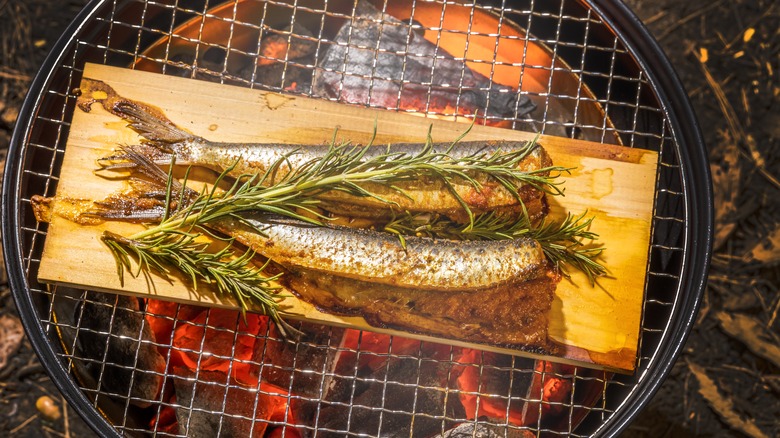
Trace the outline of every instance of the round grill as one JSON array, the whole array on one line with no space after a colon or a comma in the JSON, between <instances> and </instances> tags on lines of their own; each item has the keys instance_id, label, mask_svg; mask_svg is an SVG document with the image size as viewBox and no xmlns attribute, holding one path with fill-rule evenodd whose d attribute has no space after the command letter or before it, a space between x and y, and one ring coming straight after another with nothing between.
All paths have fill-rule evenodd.
<instances>
[{"instance_id":1,"label":"round grill","mask_svg":"<svg viewBox=\"0 0 780 438\"><path fill-rule=\"evenodd\" d=\"M50 288L36 280L47 227L34 219L29 203L32 195L54 196L76 98L73 93L87 61L349 103L345 92L323 97L310 84L314 74L334 71L320 62L329 44L341 44L347 51L372 48L335 39L339 27L353 19L360 2L331 0L210 2L186 1L94 1L76 19L42 67L23 106L9 152L3 200L3 246L13 292L29 336L54 382L91 426L103 435L195 435L199 422L211 422L217 432L228 436L239 429L288 436L464 436L611 435L620 432L652 395L669 370L691 326L704 283L710 250L712 199L705 153L695 118L671 66L634 15L617 1L553 0L461 3L454 1L372 1L373 6L434 43L437 49L428 61L435 66L428 78L401 79L405 86L427 89L418 106L405 104L400 95L395 105L370 100L351 104L444 117L465 117L459 109L431 107L436 62L444 49L495 84L508 86L537 105L535 110L489 115L483 120L506 127L659 151L660 158L637 371L632 377L475 352L466 360L454 350L392 338L378 347L369 335L325 327L307 327L318 334L298 343L282 339L270 327L258 336L265 347L247 360L234 358L247 331L238 318L228 324L211 310L194 317L179 305L164 314L136 300L82 291ZM233 345L219 353L179 345L172 339L149 339L149 322L155 318L173 326L215 333ZM211 379L207 365L215 355L231 368L252 367L287 391L275 392L260 384L247 390L239 381ZM164 350L167 362L178 352L195 358L196 372L190 375L144 368L144 348ZM156 373L168 387L183 388L175 399L165 392L146 400L131 389ZM374 73L342 74L373 86L390 78ZM283 407L279 415L264 417L262 403L271 400ZM564 398L550 398L547 385L571 385ZM263 51L270 36L286 44L286 51ZM166 412L187 426L163 431ZM449 87L459 96L476 91L461 83ZM475 385L464 386L456 377L470 374ZM463 53L451 53L450 41L460 41ZM284 362L270 360L275 350L284 351ZM430 399L442 401L437 409L428 407ZM306 46L308 51L302 58L294 49ZM463 402L463 408L451 408L455 400ZM236 410L236 401L252 406ZM342 79L341 91L352 82Z\"/></svg>"}]
</instances>

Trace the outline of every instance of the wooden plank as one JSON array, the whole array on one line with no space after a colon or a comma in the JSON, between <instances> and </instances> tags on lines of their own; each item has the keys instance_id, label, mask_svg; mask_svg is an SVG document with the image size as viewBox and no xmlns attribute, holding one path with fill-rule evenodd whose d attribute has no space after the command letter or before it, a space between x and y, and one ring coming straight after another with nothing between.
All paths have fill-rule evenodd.
<instances>
[{"instance_id":1,"label":"wooden plank","mask_svg":"<svg viewBox=\"0 0 780 438\"><path fill-rule=\"evenodd\" d=\"M553 200L551 214L559 217L569 211L578 213L587 210L596 217L591 229L599 234L607 249L603 258L611 273L592 288L582 274L575 273L570 281L564 280L557 287L549 329L550 338L565 347L558 361L628 373L634 369L642 309L653 204L657 157L655 152L547 136L539 138L557 165L575 168L564 180L567 195ZM379 141L423 141L431 124L434 141L451 141L465 130L466 124L386 111L373 110L335 103L90 64L83 76L104 81L124 97L160 107L172 121L198 135L221 141L249 142L323 143L331 138L337 126L341 138L357 142L367 142L376 124ZM114 223L83 227L58 216L50 224L38 275L41 281L111 292L155 297L195 304L235 307L234 303L202 290L195 292L176 280L169 284L160 279L150 288L145 279L126 277L124 286L119 283L113 258L98 238L106 228L126 235L138 230L138 225ZM125 187L121 181L111 181L94 174L96 160L121 144L136 144L140 138L121 121L95 104L91 113L75 110L60 177L58 196L83 199L100 199ZM530 354L369 327L361 318L344 318L319 312L310 305L291 297L283 303L303 319L515 354ZM468 135L467 140L496 139L523 140L534 138L535 134L475 125Z\"/></svg>"}]
</instances>

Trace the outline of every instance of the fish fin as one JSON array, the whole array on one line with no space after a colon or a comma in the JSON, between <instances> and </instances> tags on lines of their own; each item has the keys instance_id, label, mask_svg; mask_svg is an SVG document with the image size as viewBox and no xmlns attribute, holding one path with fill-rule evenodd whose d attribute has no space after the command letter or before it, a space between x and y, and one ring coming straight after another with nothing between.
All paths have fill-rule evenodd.
<instances>
[{"instance_id":1,"label":"fish fin","mask_svg":"<svg viewBox=\"0 0 780 438\"><path fill-rule=\"evenodd\" d=\"M125 161L115 164L107 164L101 169L131 169L135 175L130 179L130 190L119 194L110 196L104 200L94 202L94 208L84 215L105 219L135 220L142 221L158 221L164 217L166 210L166 201L169 202L169 214L187 206L199 193L170 176L151 158L146 154L148 147L144 145L132 145L120 148L117 155L111 158L120 158Z\"/></svg>"},{"instance_id":2,"label":"fish fin","mask_svg":"<svg viewBox=\"0 0 780 438\"><path fill-rule=\"evenodd\" d=\"M106 220L115 220L135 222L159 222L162 218L165 211L162 201L153 206L145 206L141 201L134 205L131 201L135 200L139 201L144 198L138 198L129 198L121 202L111 202L103 201L95 202L93 208L84 212L82 216Z\"/></svg>"},{"instance_id":3,"label":"fish fin","mask_svg":"<svg viewBox=\"0 0 780 438\"><path fill-rule=\"evenodd\" d=\"M157 114L132 101L127 101L123 100L118 102L114 105L114 111L121 117L128 121L130 127L143 137L151 142L156 143L172 144L195 140L196 136L180 128L168 119L163 114Z\"/></svg>"},{"instance_id":4,"label":"fish fin","mask_svg":"<svg viewBox=\"0 0 780 438\"><path fill-rule=\"evenodd\" d=\"M121 170L136 168L140 163L128 151L127 147L123 147L111 155L103 157L97 160L101 170ZM174 154L171 152L163 150L150 144L131 145L133 153L142 155L156 165L161 166L170 164ZM177 164L187 164L177 160Z\"/></svg>"},{"instance_id":5,"label":"fish fin","mask_svg":"<svg viewBox=\"0 0 780 438\"><path fill-rule=\"evenodd\" d=\"M90 112L93 103L100 103L104 109L113 114L126 120L131 128L144 138L144 142L147 147L144 151L159 164L166 164L170 162L171 155L175 155L179 164L184 164L189 161L189 144L204 142L203 139L179 127L165 116L164 112L158 108L120 96L112 87L101 81L84 78L80 88L76 90L78 96L77 101L78 108L86 112ZM99 161L104 169L123 169L134 166L120 162L127 161L124 155L105 157ZM111 161L116 161L116 163L107 163Z\"/></svg>"},{"instance_id":6,"label":"fish fin","mask_svg":"<svg viewBox=\"0 0 780 438\"><path fill-rule=\"evenodd\" d=\"M172 156L176 158L176 163L185 165L191 162L191 151L193 146L207 142L202 138L194 135L179 127L171 121L161 112L129 100L120 100L113 105L114 113L129 122L128 126L138 133L143 139L143 144L137 147L137 151L145 154L159 165L170 164ZM121 157L124 161L127 157Z\"/></svg>"}]
</instances>

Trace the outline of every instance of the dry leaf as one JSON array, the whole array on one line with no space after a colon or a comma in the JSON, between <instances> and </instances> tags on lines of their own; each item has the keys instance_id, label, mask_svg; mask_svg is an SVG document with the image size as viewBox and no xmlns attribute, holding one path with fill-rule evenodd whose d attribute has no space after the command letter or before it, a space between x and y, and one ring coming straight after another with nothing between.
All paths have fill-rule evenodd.
<instances>
[{"instance_id":1,"label":"dry leaf","mask_svg":"<svg viewBox=\"0 0 780 438\"><path fill-rule=\"evenodd\" d=\"M713 381L706 373L704 368L693 363L689 363L689 367L699 384L699 392L711 407L721 418L725 422L733 428L738 430L751 437L758 438L766 436L755 424L752 420L744 420L735 412L733 404L731 400L722 396L718 391L716 384Z\"/></svg>"},{"instance_id":2,"label":"dry leaf","mask_svg":"<svg viewBox=\"0 0 780 438\"><path fill-rule=\"evenodd\" d=\"M717 251L726 241L730 236L735 228L737 208L736 201L741 190L741 167L739 161L740 153L738 145L741 141L745 141L746 134L732 105L721 85L712 75L706 64L702 63L700 65L706 79L718 101L720 107L727 122L728 129L722 131L722 139L712 153L713 160L711 164L715 211L715 237L712 250Z\"/></svg>"},{"instance_id":3,"label":"dry leaf","mask_svg":"<svg viewBox=\"0 0 780 438\"><path fill-rule=\"evenodd\" d=\"M743 42L747 43L748 42L752 39L755 33L755 29L751 27L746 30L743 35Z\"/></svg>"},{"instance_id":4,"label":"dry leaf","mask_svg":"<svg viewBox=\"0 0 780 438\"><path fill-rule=\"evenodd\" d=\"M711 168L715 200L715 231L714 250L718 249L729 237L735 228L737 211L736 201L741 190L741 167L738 162L739 153L735 142L728 142L723 147L723 159L721 163L712 163Z\"/></svg>"},{"instance_id":5,"label":"dry leaf","mask_svg":"<svg viewBox=\"0 0 780 438\"><path fill-rule=\"evenodd\" d=\"M716 316L719 321L722 328L728 335L741 342L751 351L755 354L771 362L776 366L780 367L780 346L776 345L773 340L767 333L763 325L753 318L742 314L734 314L733 316L724 312L719 312Z\"/></svg>"},{"instance_id":6,"label":"dry leaf","mask_svg":"<svg viewBox=\"0 0 780 438\"><path fill-rule=\"evenodd\" d=\"M24 334L23 328L19 319L13 316L7 315L2 315L0 318L0 370L6 366L9 358L15 354L21 344Z\"/></svg>"},{"instance_id":7,"label":"dry leaf","mask_svg":"<svg viewBox=\"0 0 780 438\"><path fill-rule=\"evenodd\" d=\"M760 262L764 264L772 265L780 263L780 224L775 224L775 229L767 236L759 241L751 250L748 256L750 260Z\"/></svg>"},{"instance_id":8,"label":"dry leaf","mask_svg":"<svg viewBox=\"0 0 780 438\"><path fill-rule=\"evenodd\" d=\"M738 311L759 308L761 304L756 295L751 293L739 293L737 294L729 294L725 299L723 303L723 309L731 311Z\"/></svg>"}]
</instances>

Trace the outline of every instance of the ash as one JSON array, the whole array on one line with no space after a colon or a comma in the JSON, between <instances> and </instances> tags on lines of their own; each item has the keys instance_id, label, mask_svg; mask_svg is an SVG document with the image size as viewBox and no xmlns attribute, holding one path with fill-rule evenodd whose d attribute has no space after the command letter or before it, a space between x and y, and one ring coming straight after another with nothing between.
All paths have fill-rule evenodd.
<instances>
[{"instance_id":1,"label":"ash","mask_svg":"<svg viewBox=\"0 0 780 438\"><path fill-rule=\"evenodd\" d=\"M469 69L464 59L457 59L416 32L416 27L383 13L365 1L359 1L355 8L355 19L340 29L333 42L327 49L314 75L313 92L317 95L351 103L383 108L424 108L427 112L455 108L456 113L468 114L480 109L489 118L520 118L534 110L535 106L527 97L515 93L512 89L494 84L487 78ZM420 104L424 96L430 96Z\"/></svg>"}]
</instances>

